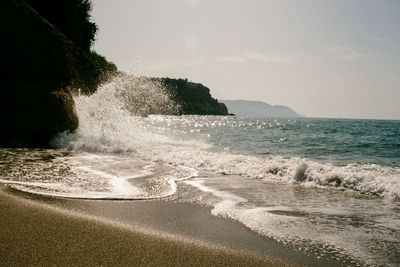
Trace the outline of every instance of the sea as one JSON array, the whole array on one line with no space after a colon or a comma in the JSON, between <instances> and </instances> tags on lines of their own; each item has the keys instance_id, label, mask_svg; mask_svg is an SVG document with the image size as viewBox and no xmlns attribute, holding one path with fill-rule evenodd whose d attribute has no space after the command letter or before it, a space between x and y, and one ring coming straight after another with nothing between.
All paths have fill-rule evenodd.
<instances>
[{"instance_id":1,"label":"sea","mask_svg":"<svg viewBox=\"0 0 400 267\"><path fill-rule=\"evenodd\" d=\"M336 261L352 265L371 266L400 266L400 120L379 120L213 116L184 115L176 116L145 114L150 105L149 113L158 113L177 108L161 85L141 78L131 76L114 80L102 86L91 96L75 95L76 109L80 122L79 128L73 133L61 133L52 140L52 149L18 148L0 148L0 182L18 191L63 198L139 201L149 199L167 199L198 204L210 207L212 215L234 220L256 233L319 258L334 257Z\"/></svg>"}]
</instances>

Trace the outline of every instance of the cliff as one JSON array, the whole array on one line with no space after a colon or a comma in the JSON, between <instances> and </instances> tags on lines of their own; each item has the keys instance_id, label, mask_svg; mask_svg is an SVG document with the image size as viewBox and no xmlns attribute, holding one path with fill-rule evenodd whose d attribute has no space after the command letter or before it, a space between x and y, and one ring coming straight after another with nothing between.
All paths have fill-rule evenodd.
<instances>
[{"instance_id":1,"label":"cliff","mask_svg":"<svg viewBox=\"0 0 400 267\"><path fill-rule=\"evenodd\" d=\"M219 103L217 99L213 98L210 93L210 89L206 87L199 83L195 83L191 82L186 79L157 78L152 78L161 82L170 93L175 101L180 105L181 109L180 108L181 114L187 114L210 115L228 115L228 110L224 103Z\"/></svg>"},{"instance_id":2,"label":"cliff","mask_svg":"<svg viewBox=\"0 0 400 267\"><path fill-rule=\"evenodd\" d=\"M90 19L91 4L89 0L5 0L0 2L0 33L2 37L0 53L2 61L1 68L3 81L0 92L0 147L48 147L50 139L59 132L76 130L79 122L75 111L72 93L78 91L89 94L95 91L100 83L107 81L110 77L118 72L116 65L107 61L104 57L89 49L93 42L97 27ZM182 114L196 114L227 115L227 107L211 97L208 87L180 79L154 78L162 82L180 105Z\"/></svg>"},{"instance_id":3,"label":"cliff","mask_svg":"<svg viewBox=\"0 0 400 267\"><path fill-rule=\"evenodd\" d=\"M0 33L2 37L1 50L3 83L0 89L0 123L1 127L0 146L33 146L46 147L54 134L64 131L73 131L78 125L78 119L75 112L71 91L81 87L87 93L95 91L100 80L101 73L85 51L69 39L57 28L24 1L20 0L6 0L0 2Z\"/></svg>"}]
</instances>

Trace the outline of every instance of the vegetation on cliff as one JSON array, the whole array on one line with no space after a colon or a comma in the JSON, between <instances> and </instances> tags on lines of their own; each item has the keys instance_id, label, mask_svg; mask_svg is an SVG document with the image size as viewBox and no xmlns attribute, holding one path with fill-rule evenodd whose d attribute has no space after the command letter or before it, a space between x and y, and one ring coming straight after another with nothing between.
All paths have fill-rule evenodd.
<instances>
[{"instance_id":1,"label":"vegetation on cliff","mask_svg":"<svg viewBox=\"0 0 400 267\"><path fill-rule=\"evenodd\" d=\"M51 18L48 14L48 19L42 16L39 12L22 0L6 0L0 2L0 33L2 37L1 51L3 84L0 88L0 123L2 131L0 133L0 145L5 146L46 146L53 135L61 131L74 130L78 124L78 119L75 112L71 91L77 88L82 88L84 92L93 92L102 78L99 65L104 65L104 59L91 53L88 49L93 41L96 27L89 20L88 12L75 12L81 8L80 4L86 3L85 11L90 11L87 7L88 1L83 0L77 1L66 0L52 1L36 1L37 3L52 2L59 4L74 2L77 8L64 9L54 13L55 18L62 13L66 16L72 15L74 25L68 27L72 30L78 24L87 25L82 27L82 31L71 37L76 43L67 37L67 35L50 22ZM71 23L62 21L61 29ZM91 28L89 36L84 37L88 28ZM40 12L52 14L49 10ZM97 62L92 58L98 58Z\"/></svg>"},{"instance_id":2,"label":"vegetation on cliff","mask_svg":"<svg viewBox=\"0 0 400 267\"><path fill-rule=\"evenodd\" d=\"M206 115L227 115L227 111L226 106L212 97L208 88L198 83L189 82L189 80L165 78L155 78L143 76L137 76L121 73L107 83L100 87L99 91L108 92L114 92L111 94L122 102L125 109L131 114L138 116L146 116L154 114L163 115L191 115L195 114Z\"/></svg>"},{"instance_id":3,"label":"vegetation on cliff","mask_svg":"<svg viewBox=\"0 0 400 267\"><path fill-rule=\"evenodd\" d=\"M56 28L77 46L83 53L86 61L89 61L91 65L90 68L83 68L79 69L81 78L79 83L72 87L72 90L79 88L85 93L90 93L94 92L99 84L105 82L113 75L117 73L117 67L111 62L107 61L105 57L90 49L94 42L98 27L91 19L90 13L92 9L91 1L87 0L25 0L25 2L37 12L43 18Z\"/></svg>"},{"instance_id":4,"label":"vegetation on cliff","mask_svg":"<svg viewBox=\"0 0 400 267\"><path fill-rule=\"evenodd\" d=\"M96 24L90 20L91 2L88 0L25 0L25 2L40 14L40 15L61 32L76 45L86 53L89 53L92 44L93 44L97 30Z\"/></svg>"},{"instance_id":5,"label":"vegetation on cliff","mask_svg":"<svg viewBox=\"0 0 400 267\"><path fill-rule=\"evenodd\" d=\"M172 97L177 103L180 107L180 113L183 114L213 115L228 115L228 111L224 103L218 103L217 99L213 98L210 93L210 89L199 83L190 82L186 79L157 78L156 78L152 78L161 82L170 93Z\"/></svg>"},{"instance_id":6,"label":"vegetation on cliff","mask_svg":"<svg viewBox=\"0 0 400 267\"><path fill-rule=\"evenodd\" d=\"M63 131L72 131L78 127L78 118L75 111L72 93L78 91L89 94L97 90L99 84L108 80L112 76L118 73L116 66L91 49L97 30L97 25L90 19L91 2L87 0L5 0L0 2L0 33L2 37L1 50L3 84L0 89L0 146L47 146L51 138L56 134ZM169 112L176 114L200 114L227 115L226 106L210 96L209 89L203 85L180 79L160 78L149 78L162 84L181 108L179 112Z\"/></svg>"}]
</instances>

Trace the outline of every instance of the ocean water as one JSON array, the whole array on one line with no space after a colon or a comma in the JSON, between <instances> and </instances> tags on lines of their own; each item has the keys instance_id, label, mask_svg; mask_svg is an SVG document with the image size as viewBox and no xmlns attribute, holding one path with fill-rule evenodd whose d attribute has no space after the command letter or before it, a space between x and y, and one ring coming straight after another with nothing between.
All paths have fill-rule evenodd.
<instances>
[{"instance_id":1,"label":"ocean water","mask_svg":"<svg viewBox=\"0 0 400 267\"><path fill-rule=\"evenodd\" d=\"M96 199L128 199L134 201L140 199L169 198L185 202L194 202L210 206L212 214L236 220L257 233L317 257L331 257L345 265L396 266L400 264L400 121L326 119L217 116L170 116L160 115L138 116L174 110L179 108L169 101L169 97L160 84L153 84L148 81L132 77L115 80L103 86L92 96L79 96L75 98L80 125L75 133L63 133L53 139L54 149L0 149L0 181L15 189L37 194L71 198Z\"/></svg>"}]
</instances>

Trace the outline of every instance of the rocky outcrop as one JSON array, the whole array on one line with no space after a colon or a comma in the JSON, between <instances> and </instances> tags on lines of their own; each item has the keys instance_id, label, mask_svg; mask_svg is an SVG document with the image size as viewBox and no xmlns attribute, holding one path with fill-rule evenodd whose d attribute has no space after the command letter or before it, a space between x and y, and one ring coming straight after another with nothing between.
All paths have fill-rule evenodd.
<instances>
[{"instance_id":1,"label":"rocky outcrop","mask_svg":"<svg viewBox=\"0 0 400 267\"><path fill-rule=\"evenodd\" d=\"M110 77L118 73L116 66L90 49L97 27L90 19L89 12L91 8L90 1L84 0L2 0L0 4L0 30L1 38L0 47L2 83L0 87L0 146L15 147L47 147L52 137L59 132L72 131L78 127L78 120L74 107L72 92L79 92L89 94L95 91L100 83L106 82ZM212 98L207 87L181 79L155 78L166 86L180 106L182 114L227 115L227 110L225 105Z\"/></svg>"},{"instance_id":2,"label":"rocky outcrop","mask_svg":"<svg viewBox=\"0 0 400 267\"><path fill-rule=\"evenodd\" d=\"M186 79L157 78L156 78L153 78L160 81L170 93L181 109L181 114L213 115L228 115L228 110L224 103L219 103L217 99L213 98L210 93L210 89L206 87L199 83L195 83L191 82Z\"/></svg>"},{"instance_id":3,"label":"rocky outcrop","mask_svg":"<svg viewBox=\"0 0 400 267\"><path fill-rule=\"evenodd\" d=\"M0 123L1 127L0 146L46 146L53 135L62 131L72 131L78 126L78 120L74 108L74 103L70 92L75 88L84 88L86 92L94 91L97 86L98 75L94 70L93 64L85 53L56 28L22 0L5 0L0 2L0 33L2 37L1 48L1 71L3 79L0 89Z\"/></svg>"}]
</instances>

